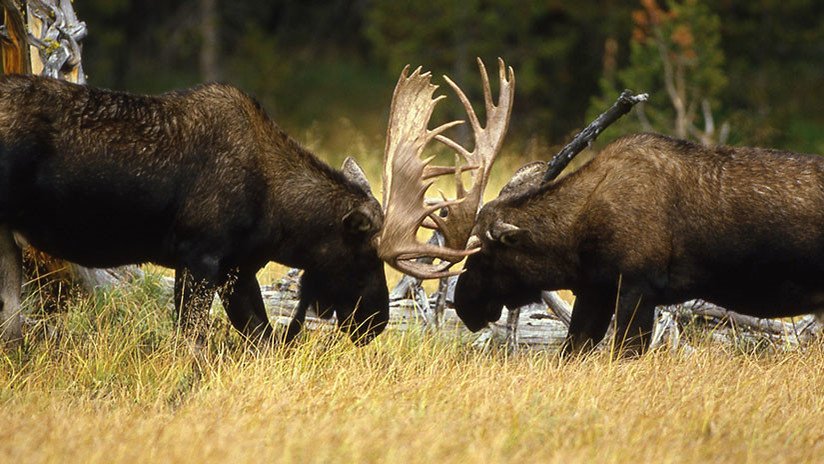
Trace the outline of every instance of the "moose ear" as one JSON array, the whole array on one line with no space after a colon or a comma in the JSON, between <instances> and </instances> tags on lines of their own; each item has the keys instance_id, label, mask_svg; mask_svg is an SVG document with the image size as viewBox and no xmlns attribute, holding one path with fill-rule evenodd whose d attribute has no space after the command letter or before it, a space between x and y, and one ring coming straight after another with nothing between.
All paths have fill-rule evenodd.
<instances>
[{"instance_id":1,"label":"moose ear","mask_svg":"<svg viewBox=\"0 0 824 464\"><path fill-rule=\"evenodd\" d=\"M346 231L354 235L360 235L377 230L376 223L373 219L371 214L365 208L357 207L346 214L343 218L343 224Z\"/></svg>"},{"instance_id":2,"label":"moose ear","mask_svg":"<svg viewBox=\"0 0 824 464\"><path fill-rule=\"evenodd\" d=\"M542 180L544 172L546 169L546 163L542 161L536 161L527 164L518 169L512 177L502 189L498 196L508 196L519 192L533 185L539 185Z\"/></svg>"},{"instance_id":3,"label":"moose ear","mask_svg":"<svg viewBox=\"0 0 824 464\"><path fill-rule=\"evenodd\" d=\"M504 245L510 247L515 247L519 246L523 244L528 235L527 231L520 229L518 230L505 232L500 236L499 241Z\"/></svg>"},{"instance_id":4,"label":"moose ear","mask_svg":"<svg viewBox=\"0 0 824 464\"><path fill-rule=\"evenodd\" d=\"M528 231L517 226L502 222L496 221L487 233L488 234L488 238L509 247L516 247L524 243L528 236Z\"/></svg>"},{"instance_id":5,"label":"moose ear","mask_svg":"<svg viewBox=\"0 0 824 464\"><path fill-rule=\"evenodd\" d=\"M352 157L347 157L344 161L341 169L344 176L359 187L366 193L371 196L373 196L369 183L363 170Z\"/></svg>"}]
</instances>

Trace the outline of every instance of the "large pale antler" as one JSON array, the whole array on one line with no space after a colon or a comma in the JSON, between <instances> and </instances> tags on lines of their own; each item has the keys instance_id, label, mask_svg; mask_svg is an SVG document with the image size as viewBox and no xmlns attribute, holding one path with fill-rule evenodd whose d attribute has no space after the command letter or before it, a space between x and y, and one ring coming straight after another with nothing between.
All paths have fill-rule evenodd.
<instances>
[{"instance_id":1,"label":"large pale antler","mask_svg":"<svg viewBox=\"0 0 824 464\"><path fill-rule=\"evenodd\" d=\"M497 106L493 104L486 69L478 59L483 79L487 118L486 127L482 127L466 96L453 81L446 78L457 94L466 109L476 139L474 151L470 152L440 133L463 122L453 121L442 125L433 130L426 129L434 108L442 96L432 99L436 86L430 83L431 73L421 73L420 67L407 77L408 67L402 72L394 92L390 113L384 162L384 225L376 240L379 256L391 265L405 273L422 279L443 277L456 274L447 270L451 265L477 250L466 250L466 245L489 174L489 170L500 147L509 122L514 89L514 72L509 67L509 80L503 62L499 59L501 87L501 95ZM420 156L426 145L434 138L452 148L467 161L468 165L451 167L428 166L432 159L421 160ZM444 174L455 174L457 199L425 203L425 193L434 182L433 178ZM439 228L446 239L446 248L416 241L416 233L421 225ZM461 173L466 170L472 170L473 187L466 192L461 181ZM415 261L422 257L432 257L443 261L438 264L428 264ZM444 207L449 215L444 219L436 213Z\"/></svg>"},{"instance_id":2,"label":"large pale antler","mask_svg":"<svg viewBox=\"0 0 824 464\"><path fill-rule=\"evenodd\" d=\"M384 223L377 239L377 248L380 258L405 273L420 278L435 278L450 274L446 270L452 261L458 261L470 253L463 250L452 250L416 241L416 233L422 222L433 213L455 202L446 200L428 205L424 201L425 193L435 180L426 180L425 172L431 159L423 160L419 157L426 145L440 133L463 122L453 121L442 125L433 130L426 129L435 106L444 96L432 98L437 86L431 84L431 73L421 73L420 67L407 76L409 67L403 70L396 86L391 104L384 159L383 190ZM447 262L437 265L419 263L415 259L426 256L438 258Z\"/></svg>"}]
</instances>

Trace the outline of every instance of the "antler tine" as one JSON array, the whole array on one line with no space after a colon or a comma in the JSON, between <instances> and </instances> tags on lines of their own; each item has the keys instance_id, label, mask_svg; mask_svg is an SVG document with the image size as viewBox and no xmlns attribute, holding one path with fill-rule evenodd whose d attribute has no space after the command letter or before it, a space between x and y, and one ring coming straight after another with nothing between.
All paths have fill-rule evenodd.
<instances>
[{"instance_id":1,"label":"antler tine","mask_svg":"<svg viewBox=\"0 0 824 464\"><path fill-rule=\"evenodd\" d=\"M481 72L482 84L486 108L489 108L495 106L492 99L491 92L490 84L488 74L485 66L480 58L477 58L477 62ZM499 57L499 68L502 61ZM499 80L503 81L502 75Z\"/></svg>"},{"instance_id":2,"label":"antler tine","mask_svg":"<svg viewBox=\"0 0 824 464\"><path fill-rule=\"evenodd\" d=\"M456 94L464 107L473 130L473 131L482 131L479 120L469 100L463 91L459 88L455 82L451 80L448 76L444 75L443 78L450 86Z\"/></svg>"},{"instance_id":3,"label":"antler tine","mask_svg":"<svg viewBox=\"0 0 824 464\"><path fill-rule=\"evenodd\" d=\"M414 277L438 279L458 275L464 272L464 270L456 271L447 271L452 264L451 262L444 262L438 265L429 265L413 261L403 261L399 263L398 269L405 273Z\"/></svg>"},{"instance_id":4,"label":"antler tine","mask_svg":"<svg viewBox=\"0 0 824 464\"><path fill-rule=\"evenodd\" d=\"M423 176L424 180L449 174L456 174L456 175L465 171L476 170L481 166L475 165L469 165L467 166L461 166L457 167L453 166L426 166Z\"/></svg>"},{"instance_id":5,"label":"antler tine","mask_svg":"<svg viewBox=\"0 0 824 464\"><path fill-rule=\"evenodd\" d=\"M436 136L436 140L446 145L457 153L461 155L467 162L472 162L472 154L462 146L456 142L449 138L445 136L440 135Z\"/></svg>"}]
</instances>

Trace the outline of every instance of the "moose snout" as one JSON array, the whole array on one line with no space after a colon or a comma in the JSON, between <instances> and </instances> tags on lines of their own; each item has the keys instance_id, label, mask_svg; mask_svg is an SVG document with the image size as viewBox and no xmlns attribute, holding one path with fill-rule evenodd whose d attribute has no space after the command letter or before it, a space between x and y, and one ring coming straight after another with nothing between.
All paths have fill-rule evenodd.
<instances>
[{"instance_id":1,"label":"moose snout","mask_svg":"<svg viewBox=\"0 0 824 464\"><path fill-rule=\"evenodd\" d=\"M458 280L455 291L455 307L457 315L470 331L476 332L486 327L490 322L494 322L500 317L503 305L498 298L488 294L480 279L470 270L461 276Z\"/></svg>"}]
</instances>

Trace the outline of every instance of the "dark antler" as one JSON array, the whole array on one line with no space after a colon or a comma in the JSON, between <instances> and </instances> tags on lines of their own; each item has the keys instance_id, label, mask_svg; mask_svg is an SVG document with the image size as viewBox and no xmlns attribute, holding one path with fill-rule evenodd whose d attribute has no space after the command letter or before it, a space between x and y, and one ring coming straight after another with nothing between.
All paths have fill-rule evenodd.
<instances>
[{"instance_id":1,"label":"dark antler","mask_svg":"<svg viewBox=\"0 0 824 464\"><path fill-rule=\"evenodd\" d=\"M603 130L631 110L634 104L648 100L648 94L644 93L635 95L631 90L624 90L612 107L600 115L584 129L575 136L571 142L567 145L547 163L547 168L542 183L550 182L556 178L576 155L592 143Z\"/></svg>"}]
</instances>

